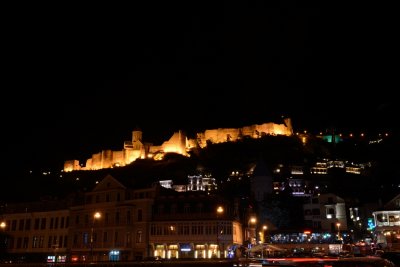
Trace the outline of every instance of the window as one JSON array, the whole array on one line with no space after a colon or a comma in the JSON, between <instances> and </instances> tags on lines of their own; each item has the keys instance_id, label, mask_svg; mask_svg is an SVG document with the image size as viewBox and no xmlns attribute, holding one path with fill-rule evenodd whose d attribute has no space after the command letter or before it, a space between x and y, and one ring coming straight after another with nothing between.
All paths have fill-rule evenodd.
<instances>
[{"instance_id":1,"label":"window","mask_svg":"<svg viewBox=\"0 0 400 267\"><path fill-rule=\"evenodd\" d=\"M138 212L137 216L138 214L137 221L142 221L143 220L143 216L141 208L140 210L139 208Z\"/></svg>"},{"instance_id":2,"label":"window","mask_svg":"<svg viewBox=\"0 0 400 267\"><path fill-rule=\"evenodd\" d=\"M126 220L127 218L127 224L130 225L131 223L131 211L129 210L128 209L127 213L126 217L127 216Z\"/></svg>"},{"instance_id":3,"label":"window","mask_svg":"<svg viewBox=\"0 0 400 267\"><path fill-rule=\"evenodd\" d=\"M104 219L106 226L109 222L109 213L105 213L105 219Z\"/></svg>"},{"instance_id":4,"label":"window","mask_svg":"<svg viewBox=\"0 0 400 267\"><path fill-rule=\"evenodd\" d=\"M131 238L131 234L132 233L128 232L126 234L126 246L129 247L131 246L131 241L132 243ZM141 240L141 236L140 239L138 240Z\"/></svg>"},{"instance_id":5,"label":"window","mask_svg":"<svg viewBox=\"0 0 400 267\"><path fill-rule=\"evenodd\" d=\"M51 248L52 244L52 238L54 237L50 236L49 236L48 240L48 244L47 247L50 248Z\"/></svg>"},{"instance_id":6,"label":"window","mask_svg":"<svg viewBox=\"0 0 400 267\"><path fill-rule=\"evenodd\" d=\"M190 204L185 204L184 207L184 213L187 213L185 214L190 213L191 208L190 210Z\"/></svg>"},{"instance_id":7,"label":"window","mask_svg":"<svg viewBox=\"0 0 400 267\"><path fill-rule=\"evenodd\" d=\"M120 220L120 213L118 212L116 212L115 217L115 223L118 224L119 224Z\"/></svg>"},{"instance_id":8,"label":"window","mask_svg":"<svg viewBox=\"0 0 400 267\"><path fill-rule=\"evenodd\" d=\"M108 242L108 232L104 232L103 235L103 241L104 243Z\"/></svg>"},{"instance_id":9,"label":"window","mask_svg":"<svg viewBox=\"0 0 400 267\"><path fill-rule=\"evenodd\" d=\"M32 241L32 248L38 248L39 246L39 237L37 236L33 236Z\"/></svg>"},{"instance_id":10,"label":"window","mask_svg":"<svg viewBox=\"0 0 400 267\"><path fill-rule=\"evenodd\" d=\"M19 221L19 225L18 229L19 231L23 231L24 229L24 219L20 219Z\"/></svg>"},{"instance_id":11,"label":"window","mask_svg":"<svg viewBox=\"0 0 400 267\"><path fill-rule=\"evenodd\" d=\"M320 215L320 209L312 209L312 214L315 215Z\"/></svg>"},{"instance_id":12,"label":"window","mask_svg":"<svg viewBox=\"0 0 400 267\"><path fill-rule=\"evenodd\" d=\"M41 221L41 230L47 229L46 228L46 218L42 218Z\"/></svg>"},{"instance_id":13,"label":"window","mask_svg":"<svg viewBox=\"0 0 400 267\"><path fill-rule=\"evenodd\" d=\"M24 249L28 248L29 240L29 238L28 237L24 237L23 240L23 248L26 248Z\"/></svg>"},{"instance_id":14,"label":"window","mask_svg":"<svg viewBox=\"0 0 400 267\"><path fill-rule=\"evenodd\" d=\"M14 231L16 231L17 227L16 229L17 225L17 220L12 220L11 230Z\"/></svg>"},{"instance_id":15,"label":"window","mask_svg":"<svg viewBox=\"0 0 400 267\"><path fill-rule=\"evenodd\" d=\"M25 230L30 230L31 226L31 219L27 219L26 222L25 226Z\"/></svg>"},{"instance_id":16,"label":"window","mask_svg":"<svg viewBox=\"0 0 400 267\"><path fill-rule=\"evenodd\" d=\"M142 230L138 230L136 236L136 243L142 243Z\"/></svg>"},{"instance_id":17,"label":"window","mask_svg":"<svg viewBox=\"0 0 400 267\"><path fill-rule=\"evenodd\" d=\"M65 247L66 248L68 244L68 236L66 236L68 235L64 236L64 243L63 247Z\"/></svg>"}]
</instances>

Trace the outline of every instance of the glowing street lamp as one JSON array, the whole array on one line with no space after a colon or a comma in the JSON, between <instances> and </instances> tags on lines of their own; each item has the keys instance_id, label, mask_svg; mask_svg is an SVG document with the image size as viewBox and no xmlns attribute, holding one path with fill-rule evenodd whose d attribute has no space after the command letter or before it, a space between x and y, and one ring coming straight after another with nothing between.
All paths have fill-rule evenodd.
<instances>
[{"instance_id":1,"label":"glowing street lamp","mask_svg":"<svg viewBox=\"0 0 400 267\"><path fill-rule=\"evenodd\" d=\"M91 228L90 245L90 257L91 257L90 261L93 262L93 252L94 236L94 227L95 221L101 218L101 213L99 212L95 212L93 216L93 218Z\"/></svg>"},{"instance_id":2,"label":"glowing street lamp","mask_svg":"<svg viewBox=\"0 0 400 267\"><path fill-rule=\"evenodd\" d=\"M220 223L219 218L220 218L224 211L223 207L222 206L218 206L216 212L217 210L217 220L218 218L217 225L217 250L221 251L220 250L220 236L222 233L221 234L222 228L221 230Z\"/></svg>"},{"instance_id":3,"label":"glowing street lamp","mask_svg":"<svg viewBox=\"0 0 400 267\"><path fill-rule=\"evenodd\" d=\"M266 243L267 242L266 233L267 229L268 229L267 225L263 225L263 241L262 239L263 243Z\"/></svg>"},{"instance_id":4,"label":"glowing street lamp","mask_svg":"<svg viewBox=\"0 0 400 267\"><path fill-rule=\"evenodd\" d=\"M256 226L257 220L255 216L251 216L249 219L248 224L249 231L248 233L248 237L251 244L254 244L254 240L256 239Z\"/></svg>"},{"instance_id":5,"label":"glowing street lamp","mask_svg":"<svg viewBox=\"0 0 400 267\"><path fill-rule=\"evenodd\" d=\"M6 224L3 220L0 224L0 228L3 230L5 230L6 226Z\"/></svg>"},{"instance_id":6,"label":"glowing street lamp","mask_svg":"<svg viewBox=\"0 0 400 267\"><path fill-rule=\"evenodd\" d=\"M336 222L337 230L337 236L338 240L341 240L340 233L340 227L342 225L338 222L337 224Z\"/></svg>"}]
</instances>

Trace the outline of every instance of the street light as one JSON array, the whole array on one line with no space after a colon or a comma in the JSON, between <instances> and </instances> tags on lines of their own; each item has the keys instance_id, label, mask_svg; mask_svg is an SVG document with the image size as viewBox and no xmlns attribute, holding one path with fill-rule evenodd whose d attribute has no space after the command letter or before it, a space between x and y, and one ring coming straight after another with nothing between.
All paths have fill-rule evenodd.
<instances>
[{"instance_id":1,"label":"street light","mask_svg":"<svg viewBox=\"0 0 400 267\"><path fill-rule=\"evenodd\" d=\"M221 234L222 229L220 227L220 223L219 219L222 214L223 214L224 210L222 206L218 206L216 212L217 210L217 220L218 218L217 223L217 249L216 254L217 254L219 250L220 252L220 236L222 233Z\"/></svg>"},{"instance_id":2,"label":"street light","mask_svg":"<svg viewBox=\"0 0 400 267\"><path fill-rule=\"evenodd\" d=\"M93 218L91 228L90 245L90 261L93 262L93 252L94 236L94 225L96 220L101 218L101 213L99 212L95 212L93 216Z\"/></svg>"},{"instance_id":3,"label":"street light","mask_svg":"<svg viewBox=\"0 0 400 267\"><path fill-rule=\"evenodd\" d=\"M254 240L256 239L256 235L255 230L256 232L256 226L257 220L255 216L251 216L249 219L248 225L249 229L248 237L251 244L254 244Z\"/></svg>"},{"instance_id":4,"label":"street light","mask_svg":"<svg viewBox=\"0 0 400 267\"><path fill-rule=\"evenodd\" d=\"M337 236L338 240L341 240L340 233L340 227L342 225L338 222L337 224L336 222L337 230Z\"/></svg>"},{"instance_id":5,"label":"street light","mask_svg":"<svg viewBox=\"0 0 400 267\"><path fill-rule=\"evenodd\" d=\"M267 243L267 239L266 236L267 238L266 232L268 228L267 225L263 225L263 243Z\"/></svg>"},{"instance_id":6,"label":"street light","mask_svg":"<svg viewBox=\"0 0 400 267\"><path fill-rule=\"evenodd\" d=\"M6 224L3 220L0 224L0 228L3 230L5 230L6 226Z\"/></svg>"}]
</instances>

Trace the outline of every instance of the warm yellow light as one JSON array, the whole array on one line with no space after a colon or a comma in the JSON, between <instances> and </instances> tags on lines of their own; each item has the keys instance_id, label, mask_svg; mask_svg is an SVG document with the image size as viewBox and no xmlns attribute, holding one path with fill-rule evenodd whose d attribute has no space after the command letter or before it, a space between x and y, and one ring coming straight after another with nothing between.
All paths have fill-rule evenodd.
<instances>
[{"instance_id":1,"label":"warm yellow light","mask_svg":"<svg viewBox=\"0 0 400 267\"><path fill-rule=\"evenodd\" d=\"M263 230L267 230L267 226L265 224L263 227Z\"/></svg>"},{"instance_id":2,"label":"warm yellow light","mask_svg":"<svg viewBox=\"0 0 400 267\"><path fill-rule=\"evenodd\" d=\"M218 206L217 211L217 213L221 214L221 212L222 214L224 210L222 206Z\"/></svg>"},{"instance_id":3,"label":"warm yellow light","mask_svg":"<svg viewBox=\"0 0 400 267\"><path fill-rule=\"evenodd\" d=\"M94 219L98 219L101 218L101 213L99 212L95 212L94 215Z\"/></svg>"},{"instance_id":4,"label":"warm yellow light","mask_svg":"<svg viewBox=\"0 0 400 267\"><path fill-rule=\"evenodd\" d=\"M257 220L256 219L255 217L251 217L250 219L250 223L255 224Z\"/></svg>"},{"instance_id":5,"label":"warm yellow light","mask_svg":"<svg viewBox=\"0 0 400 267\"><path fill-rule=\"evenodd\" d=\"M6 223L4 221L0 223L0 228L4 229L6 227Z\"/></svg>"}]
</instances>

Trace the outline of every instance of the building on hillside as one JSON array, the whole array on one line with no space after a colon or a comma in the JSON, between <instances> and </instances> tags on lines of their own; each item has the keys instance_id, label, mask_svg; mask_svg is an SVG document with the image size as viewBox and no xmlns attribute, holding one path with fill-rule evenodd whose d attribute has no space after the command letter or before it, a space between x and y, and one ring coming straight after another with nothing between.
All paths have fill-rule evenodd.
<instances>
[{"instance_id":1,"label":"building on hillside","mask_svg":"<svg viewBox=\"0 0 400 267\"><path fill-rule=\"evenodd\" d=\"M305 204L303 204L304 216L306 226L310 228L314 232L329 232L333 235L336 235L338 239L343 239L341 231L347 232L347 217L346 212L345 201L341 198L333 194L329 193L330 194L321 194L317 196L311 196Z\"/></svg>"},{"instance_id":2,"label":"building on hillside","mask_svg":"<svg viewBox=\"0 0 400 267\"><path fill-rule=\"evenodd\" d=\"M374 230L375 242L378 248L388 250L400 250L400 194L399 194L383 206L385 209L373 212L373 215L375 227Z\"/></svg>"},{"instance_id":3,"label":"building on hillside","mask_svg":"<svg viewBox=\"0 0 400 267\"><path fill-rule=\"evenodd\" d=\"M289 136L293 134L292 124L290 118L285 118L283 124L270 123L256 124L239 128L222 128L207 130L196 134L196 138L192 139L188 138L184 132L180 130L176 132L166 141L159 145L154 145L151 143L147 143L142 140L143 135L141 130L135 129L132 133L132 139L124 142L123 149L118 151L106 150L94 154L87 160L85 165L81 164L78 160L69 160L65 161L63 170L67 172L79 170L95 170L125 166L130 164L138 159L151 158L158 160L162 159L165 153L175 153L186 156L189 156L188 152L194 148L200 147L202 148L206 147L208 142L213 143L234 142L244 137L259 138L265 135L284 135Z\"/></svg>"}]
</instances>

